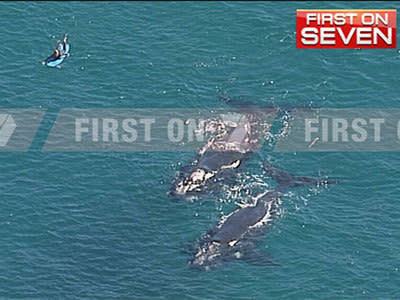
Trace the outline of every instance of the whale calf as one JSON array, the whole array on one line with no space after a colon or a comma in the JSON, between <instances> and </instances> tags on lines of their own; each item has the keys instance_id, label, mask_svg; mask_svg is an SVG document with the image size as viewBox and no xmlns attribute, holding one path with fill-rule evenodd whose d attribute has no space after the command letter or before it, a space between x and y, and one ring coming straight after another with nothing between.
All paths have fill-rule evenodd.
<instances>
[{"instance_id":1,"label":"whale calf","mask_svg":"<svg viewBox=\"0 0 400 300\"><path fill-rule=\"evenodd\" d=\"M265 163L264 167L269 175L279 184L276 189L262 193L255 197L253 205L242 205L228 215L223 217L218 224L203 236L192 259L189 261L189 265L204 270L208 270L216 267L226 262L240 260L262 264L274 264L267 254L256 248L257 244L264 235L275 215L278 210L282 193L289 188L307 185L317 185L338 183L334 180L321 180L305 177L297 177L290 174L271 165Z\"/></svg>"},{"instance_id":2,"label":"whale calf","mask_svg":"<svg viewBox=\"0 0 400 300\"><path fill-rule=\"evenodd\" d=\"M255 204L239 207L231 213L220 220L217 225L203 236L198 246L193 258L189 261L189 265L204 270L215 268L229 261L242 260L246 261L257 260L262 263L272 263L272 261L267 255L256 248L257 242L264 234L275 213L277 212L279 201L279 193L275 191L266 192L256 197Z\"/></svg>"}]
</instances>

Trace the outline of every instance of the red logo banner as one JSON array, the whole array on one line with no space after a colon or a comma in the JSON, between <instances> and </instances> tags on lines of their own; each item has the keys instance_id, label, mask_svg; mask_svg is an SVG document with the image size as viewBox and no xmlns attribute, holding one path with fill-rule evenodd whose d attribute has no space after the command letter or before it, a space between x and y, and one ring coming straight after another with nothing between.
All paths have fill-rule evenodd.
<instances>
[{"instance_id":1,"label":"red logo banner","mask_svg":"<svg viewBox=\"0 0 400 300\"><path fill-rule=\"evenodd\" d=\"M370 9L366 10L305 10L299 9L297 12L297 48L396 48L396 9L380 10L378 9L374 10Z\"/></svg>"}]
</instances>

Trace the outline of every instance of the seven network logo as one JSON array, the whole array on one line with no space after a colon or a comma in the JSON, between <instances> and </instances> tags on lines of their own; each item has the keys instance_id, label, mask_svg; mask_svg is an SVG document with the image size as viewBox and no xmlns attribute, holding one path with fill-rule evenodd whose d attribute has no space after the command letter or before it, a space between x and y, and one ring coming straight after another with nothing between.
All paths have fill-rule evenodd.
<instances>
[{"instance_id":1,"label":"seven network logo","mask_svg":"<svg viewBox=\"0 0 400 300\"><path fill-rule=\"evenodd\" d=\"M15 130L17 126L13 117L9 114L0 114L0 147L5 147Z\"/></svg>"},{"instance_id":2,"label":"seven network logo","mask_svg":"<svg viewBox=\"0 0 400 300\"><path fill-rule=\"evenodd\" d=\"M297 48L342 48L340 49L349 48L355 49L364 48L396 48L396 9L374 9L356 10L352 9L348 10L338 9L339 10L311 9L305 10L297 9Z\"/></svg>"}]
</instances>

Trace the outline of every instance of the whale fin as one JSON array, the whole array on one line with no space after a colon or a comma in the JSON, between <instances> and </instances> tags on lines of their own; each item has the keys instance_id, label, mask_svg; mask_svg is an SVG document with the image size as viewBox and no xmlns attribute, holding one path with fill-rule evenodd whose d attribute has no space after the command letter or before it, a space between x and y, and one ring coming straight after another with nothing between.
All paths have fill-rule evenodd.
<instances>
[{"instance_id":1,"label":"whale fin","mask_svg":"<svg viewBox=\"0 0 400 300\"><path fill-rule=\"evenodd\" d=\"M256 103L252 101L248 100L243 100L242 97L235 97L235 98L227 96L225 93L218 93L217 96L219 100L232 107L237 108L251 108L256 109L261 107Z\"/></svg>"},{"instance_id":2,"label":"whale fin","mask_svg":"<svg viewBox=\"0 0 400 300\"><path fill-rule=\"evenodd\" d=\"M246 262L247 263L254 265L262 266L271 265L279 266L280 264L278 263L273 259L266 253L265 252L258 249L253 249L249 251L244 252L242 257L238 258L241 260Z\"/></svg>"},{"instance_id":3,"label":"whale fin","mask_svg":"<svg viewBox=\"0 0 400 300\"><path fill-rule=\"evenodd\" d=\"M267 162L263 160L263 167L266 173L274 179L278 184L277 190L281 191L285 189L293 187L306 186L316 186L330 184L337 184L339 180L323 180L309 177L295 176L292 175L286 171L273 166Z\"/></svg>"},{"instance_id":4,"label":"whale fin","mask_svg":"<svg viewBox=\"0 0 400 300\"><path fill-rule=\"evenodd\" d=\"M263 167L266 173L274 180L280 185L286 185L287 183L294 182L296 178L286 171L279 169L265 161L263 161Z\"/></svg>"}]
</instances>

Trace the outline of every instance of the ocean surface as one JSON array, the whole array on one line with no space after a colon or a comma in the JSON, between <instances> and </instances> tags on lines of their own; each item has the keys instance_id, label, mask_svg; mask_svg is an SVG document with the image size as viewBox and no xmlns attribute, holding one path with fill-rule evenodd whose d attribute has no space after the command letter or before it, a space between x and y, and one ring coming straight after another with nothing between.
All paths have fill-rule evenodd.
<instances>
[{"instance_id":1,"label":"ocean surface","mask_svg":"<svg viewBox=\"0 0 400 300\"><path fill-rule=\"evenodd\" d=\"M379 152L278 153L266 148L248 162L237 182L239 188L268 187L273 184L260 167L260 156L295 174L340 179L340 185L292 190L282 197L281 213L258 246L280 265L263 266L234 262L206 272L191 268L186 264L191 255L187 249L223 215L229 213L244 196L235 194L228 185L216 196L203 196L193 203L172 201L166 196L177 169L193 159L195 152L78 152L68 153L42 152L42 146L61 108L189 108L198 109L222 107L217 95L221 91L233 97L242 97L266 106L286 107L373 108L400 108L400 53L396 50L297 50L295 40L296 8L400 8L400 3L352 2L259 2L255 3L223 2L148 3L144 2L56 2L18 3L0 3L0 108L45 108L46 114L28 152L0 152L0 299L332 299L400 299L400 252L399 153ZM50 54L56 41L68 32L72 53L59 70L44 67L39 63Z\"/></svg>"}]
</instances>

